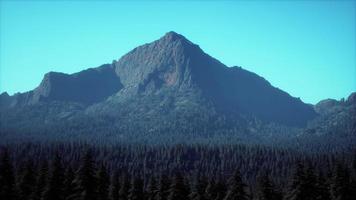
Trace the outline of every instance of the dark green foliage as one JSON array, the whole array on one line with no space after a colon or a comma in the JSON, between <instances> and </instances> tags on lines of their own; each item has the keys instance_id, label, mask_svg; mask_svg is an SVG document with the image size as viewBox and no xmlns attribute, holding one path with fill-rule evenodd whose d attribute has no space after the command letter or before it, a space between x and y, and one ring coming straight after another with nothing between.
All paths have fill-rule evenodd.
<instances>
[{"instance_id":1,"label":"dark green foliage","mask_svg":"<svg viewBox=\"0 0 356 200\"><path fill-rule=\"evenodd\" d=\"M75 185L75 193L70 197L71 199L86 200L96 200L97 198L97 180L95 174L95 169L96 171L95 164L93 158L92 153L89 149L84 155L82 159L81 164L78 171L76 173L77 175L74 181Z\"/></svg>"},{"instance_id":2,"label":"dark green foliage","mask_svg":"<svg viewBox=\"0 0 356 200\"><path fill-rule=\"evenodd\" d=\"M75 192L75 183L74 185L75 174L72 168L73 167L68 167L65 174L64 189L64 195L66 198L64 199L70 199L69 197L73 195Z\"/></svg>"},{"instance_id":3,"label":"dark green foliage","mask_svg":"<svg viewBox=\"0 0 356 200\"><path fill-rule=\"evenodd\" d=\"M352 193L350 175L349 169L339 163L336 167L335 171L332 178L331 187L331 191L333 199L334 200L351 200L354 198Z\"/></svg>"},{"instance_id":4,"label":"dark green foliage","mask_svg":"<svg viewBox=\"0 0 356 200\"><path fill-rule=\"evenodd\" d=\"M308 199L309 194L307 192L308 189L306 187L306 178L305 169L304 165L300 162L298 162L295 167L293 176L290 182L289 188L286 194L284 199L287 200L304 200Z\"/></svg>"},{"instance_id":5,"label":"dark green foliage","mask_svg":"<svg viewBox=\"0 0 356 200\"><path fill-rule=\"evenodd\" d=\"M239 170L236 170L234 174L229 181L229 188L225 197L224 200L248 200L249 198L249 197L246 191L246 185L242 180L241 174L240 174Z\"/></svg>"},{"instance_id":6,"label":"dark green foliage","mask_svg":"<svg viewBox=\"0 0 356 200\"><path fill-rule=\"evenodd\" d=\"M121 181L121 187L119 191L119 200L126 200L128 199L129 191L131 187L131 186L128 174L126 174L122 176Z\"/></svg>"},{"instance_id":7,"label":"dark green foliage","mask_svg":"<svg viewBox=\"0 0 356 200\"><path fill-rule=\"evenodd\" d=\"M257 195L257 199L260 200L280 200L282 199L282 195L276 190L275 186L270 179L268 174L266 173L260 177L258 178L257 189L258 190Z\"/></svg>"},{"instance_id":8,"label":"dark green foliage","mask_svg":"<svg viewBox=\"0 0 356 200\"><path fill-rule=\"evenodd\" d=\"M180 172L176 172L171 184L169 191L169 195L167 199L168 200L184 200L189 198L189 189L185 182L185 180L181 173Z\"/></svg>"},{"instance_id":9,"label":"dark green foliage","mask_svg":"<svg viewBox=\"0 0 356 200\"><path fill-rule=\"evenodd\" d=\"M206 189L208 184L206 179L207 178L199 175L201 174L197 174L197 177L195 179L194 184L192 188L192 191L190 195L190 199L193 200L208 200L208 198L206 194Z\"/></svg>"},{"instance_id":10,"label":"dark green foliage","mask_svg":"<svg viewBox=\"0 0 356 200\"><path fill-rule=\"evenodd\" d=\"M64 200L64 169L62 165L61 157L57 154L56 154L53 161L52 162L51 169L47 185L44 192L42 200Z\"/></svg>"},{"instance_id":11,"label":"dark green foliage","mask_svg":"<svg viewBox=\"0 0 356 200\"><path fill-rule=\"evenodd\" d=\"M156 179L153 175L150 179L148 186L147 196L147 200L158 200L158 193L159 193L157 180Z\"/></svg>"},{"instance_id":12,"label":"dark green foliage","mask_svg":"<svg viewBox=\"0 0 356 200\"><path fill-rule=\"evenodd\" d=\"M33 195L32 200L40 200L42 199L42 195L45 188L47 184L48 174L48 163L46 162L42 162L42 163L39 170L38 169L37 177L38 175L37 179L34 192Z\"/></svg>"},{"instance_id":13,"label":"dark green foliage","mask_svg":"<svg viewBox=\"0 0 356 200\"><path fill-rule=\"evenodd\" d=\"M23 173L20 178L19 183L18 189L19 189L18 197L21 199L29 199L34 195L36 183L36 178L37 176L34 168L33 163L30 159L25 165L21 171L23 172Z\"/></svg>"},{"instance_id":14,"label":"dark green foliage","mask_svg":"<svg viewBox=\"0 0 356 200\"><path fill-rule=\"evenodd\" d=\"M161 174L159 181L158 195L157 200L166 200L168 199L170 184L171 186L171 182L167 175L163 174Z\"/></svg>"},{"instance_id":15,"label":"dark green foliage","mask_svg":"<svg viewBox=\"0 0 356 200\"><path fill-rule=\"evenodd\" d=\"M131 187L129 191L128 200L140 200L144 199L143 181L141 178L137 177L136 177L132 179Z\"/></svg>"},{"instance_id":16,"label":"dark green foliage","mask_svg":"<svg viewBox=\"0 0 356 200\"><path fill-rule=\"evenodd\" d=\"M115 171L112 176L111 179L110 196L110 200L119 200L119 193L121 184L120 182L120 178L118 170L115 170Z\"/></svg>"},{"instance_id":17,"label":"dark green foliage","mask_svg":"<svg viewBox=\"0 0 356 200\"><path fill-rule=\"evenodd\" d=\"M17 199L16 198L15 193L15 182L14 171L13 166L10 159L9 153L7 149L4 149L1 156L0 169L0 199L13 200Z\"/></svg>"},{"instance_id":18,"label":"dark green foliage","mask_svg":"<svg viewBox=\"0 0 356 200\"><path fill-rule=\"evenodd\" d=\"M97 174L97 200L109 200L109 193L110 179L108 174L107 171L106 167L102 165L99 170Z\"/></svg>"}]
</instances>

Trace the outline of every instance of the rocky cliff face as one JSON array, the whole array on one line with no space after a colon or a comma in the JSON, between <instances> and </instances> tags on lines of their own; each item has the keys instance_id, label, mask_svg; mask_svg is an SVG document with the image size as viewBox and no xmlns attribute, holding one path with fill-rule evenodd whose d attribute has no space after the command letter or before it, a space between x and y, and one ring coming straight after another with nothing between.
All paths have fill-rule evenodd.
<instances>
[{"instance_id":1,"label":"rocky cliff face","mask_svg":"<svg viewBox=\"0 0 356 200\"><path fill-rule=\"evenodd\" d=\"M148 44L137 47L112 64L104 65L97 68L85 70L71 75L52 72L46 74L40 85L35 89L29 92L12 96L1 95L2 105L10 106L27 105L33 105L40 102L74 102L89 106L88 110L95 110L95 114L110 110L110 115L123 115L118 110L112 109L116 106L139 107L130 102L140 102L140 106L148 107L158 115L165 115L156 109L166 102L170 102L165 111L181 109L178 105L199 105L215 110L222 115L238 116L242 115L254 117L267 121L293 126L303 126L311 119L317 115L311 106L303 103L300 99L292 97L287 93L273 86L267 81L261 77L240 67L228 67L205 53L198 45L194 44L181 35L174 32L169 32L160 39ZM139 114L146 111L134 110Z\"/></svg>"}]
</instances>

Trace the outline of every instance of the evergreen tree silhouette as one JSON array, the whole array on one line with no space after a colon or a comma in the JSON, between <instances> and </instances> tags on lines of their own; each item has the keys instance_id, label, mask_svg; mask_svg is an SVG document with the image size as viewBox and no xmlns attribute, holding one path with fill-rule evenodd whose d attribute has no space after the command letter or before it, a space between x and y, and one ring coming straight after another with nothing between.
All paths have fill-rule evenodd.
<instances>
[{"instance_id":1,"label":"evergreen tree silhouette","mask_svg":"<svg viewBox=\"0 0 356 200\"><path fill-rule=\"evenodd\" d=\"M257 181L258 181L257 186L257 199L260 200L278 200L282 199L282 195L276 190L274 185L270 179L268 173L265 173L259 177Z\"/></svg>"},{"instance_id":2,"label":"evergreen tree silhouette","mask_svg":"<svg viewBox=\"0 0 356 200\"><path fill-rule=\"evenodd\" d=\"M155 200L167 200L167 199L169 195L169 190L171 183L171 182L167 175L163 174L160 175L160 176L158 188L158 192L157 199Z\"/></svg>"},{"instance_id":3,"label":"evergreen tree silhouette","mask_svg":"<svg viewBox=\"0 0 356 200\"><path fill-rule=\"evenodd\" d=\"M246 191L246 185L242 180L242 178L240 173L237 169L234 174L230 179L229 184L229 188L225 197L224 200L248 200L249 198L249 197Z\"/></svg>"},{"instance_id":4,"label":"evergreen tree silhouette","mask_svg":"<svg viewBox=\"0 0 356 200\"><path fill-rule=\"evenodd\" d=\"M168 200L182 200L189 199L189 191L188 187L185 183L184 177L182 176L180 172L176 172L171 184L169 191L169 193Z\"/></svg>"},{"instance_id":5,"label":"evergreen tree silhouette","mask_svg":"<svg viewBox=\"0 0 356 200\"><path fill-rule=\"evenodd\" d=\"M206 189L208 184L205 177L200 176L200 174L198 173L195 178L195 180L194 184L192 188L192 193L190 195L190 199L193 200L207 200L207 196L205 192Z\"/></svg>"},{"instance_id":6,"label":"evergreen tree silhouette","mask_svg":"<svg viewBox=\"0 0 356 200\"><path fill-rule=\"evenodd\" d=\"M43 196L42 200L63 200L64 198L64 171L59 154L57 153L51 165L49 178Z\"/></svg>"},{"instance_id":7,"label":"evergreen tree silhouette","mask_svg":"<svg viewBox=\"0 0 356 200\"><path fill-rule=\"evenodd\" d=\"M10 159L10 156L7 149L4 149L4 150L1 156L0 165L0 199L7 200L14 200L16 199L15 190L15 178L13 166Z\"/></svg>"},{"instance_id":8,"label":"evergreen tree silhouette","mask_svg":"<svg viewBox=\"0 0 356 200\"><path fill-rule=\"evenodd\" d=\"M19 181L19 187L18 185L19 190L19 194L18 195L20 199L29 199L34 195L36 183L36 173L33 165L33 161L31 160L30 160L26 162L25 167L24 165L21 171L22 171L22 175Z\"/></svg>"},{"instance_id":9,"label":"evergreen tree silhouette","mask_svg":"<svg viewBox=\"0 0 356 200\"><path fill-rule=\"evenodd\" d=\"M64 184L64 196L66 200L69 200L71 196L75 193L75 183L74 185L75 174L72 168L73 167L68 167L67 171L66 169Z\"/></svg>"},{"instance_id":10,"label":"evergreen tree silhouette","mask_svg":"<svg viewBox=\"0 0 356 200\"><path fill-rule=\"evenodd\" d=\"M101 165L101 166L97 174L97 200L109 200L109 193L110 179L106 169L104 165Z\"/></svg>"},{"instance_id":11,"label":"evergreen tree silhouette","mask_svg":"<svg viewBox=\"0 0 356 200\"><path fill-rule=\"evenodd\" d=\"M121 185L119 193L119 200L127 200L128 198L129 191L131 187L130 180L129 181L129 176L126 174L122 176L121 181L122 184Z\"/></svg>"},{"instance_id":12,"label":"evergreen tree silhouette","mask_svg":"<svg viewBox=\"0 0 356 200\"><path fill-rule=\"evenodd\" d=\"M152 175L148 184L147 195L147 200L157 200L158 196L158 188L156 178Z\"/></svg>"},{"instance_id":13,"label":"evergreen tree silhouette","mask_svg":"<svg viewBox=\"0 0 356 200\"><path fill-rule=\"evenodd\" d=\"M47 161L43 161L37 174L37 179L35 189L33 195L31 199L34 200L41 200L42 198L43 192L45 189L46 188L49 170L48 167L48 163Z\"/></svg>"},{"instance_id":14,"label":"evergreen tree silhouette","mask_svg":"<svg viewBox=\"0 0 356 200\"><path fill-rule=\"evenodd\" d=\"M81 164L77 172L76 173L76 177L74 181L75 186L75 190L74 194L69 197L69 199L82 200L96 200L97 198L97 180L95 174L96 169L91 150L88 150L85 154L82 159Z\"/></svg>"},{"instance_id":15,"label":"evergreen tree silhouette","mask_svg":"<svg viewBox=\"0 0 356 200\"><path fill-rule=\"evenodd\" d=\"M121 184L120 183L120 179L119 172L117 169L112 176L111 180L110 195L110 200L119 200L119 193Z\"/></svg>"},{"instance_id":16,"label":"evergreen tree silhouette","mask_svg":"<svg viewBox=\"0 0 356 200\"><path fill-rule=\"evenodd\" d=\"M349 170L340 163L338 163L336 167L335 171L332 178L331 185L331 190L332 196L334 200L351 200L355 198L352 196L352 192L350 178L350 174Z\"/></svg>"},{"instance_id":17,"label":"evergreen tree silhouette","mask_svg":"<svg viewBox=\"0 0 356 200\"><path fill-rule=\"evenodd\" d=\"M133 179L132 177L132 182L131 187L129 191L128 200L143 200L144 198L143 184L143 180L142 179L138 177L134 177Z\"/></svg>"},{"instance_id":18,"label":"evergreen tree silhouette","mask_svg":"<svg viewBox=\"0 0 356 200\"><path fill-rule=\"evenodd\" d=\"M305 168L302 162L298 162L295 167L293 176L290 180L289 188L284 198L286 200L304 200L308 199L309 194L305 191L307 191L306 186L306 179Z\"/></svg>"}]
</instances>

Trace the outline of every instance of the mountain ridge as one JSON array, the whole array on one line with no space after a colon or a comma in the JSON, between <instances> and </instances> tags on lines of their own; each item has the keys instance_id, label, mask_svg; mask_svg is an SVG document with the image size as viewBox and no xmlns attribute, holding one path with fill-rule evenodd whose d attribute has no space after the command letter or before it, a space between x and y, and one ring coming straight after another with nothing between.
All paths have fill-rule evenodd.
<instances>
[{"instance_id":1,"label":"mountain ridge","mask_svg":"<svg viewBox=\"0 0 356 200\"><path fill-rule=\"evenodd\" d=\"M107 64L69 75L62 73L53 72L47 73L39 86L31 91L11 96L1 95L1 107L11 107L33 105L42 102L51 102L55 101L80 103L99 113L103 110L107 110L112 115L121 115L110 109L118 104L134 102L138 98L142 99L141 103L147 104L151 111L156 110L163 101L170 101L171 107L165 108L169 111L180 109L180 105L190 105L207 104L201 106L215 110L223 115L232 115L236 117L241 115L254 116L263 120L279 123L291 126L303 126L317 115L311 106L303 103L300 99L293 97L278 88L273 87L268 81L254 73L238 67L228 67L216 59L207 54L198 46L181 35L174 32L169 32L159 39L135 48L111 64ZM150 105L150 99L156 99L158 94L161 99L154 100L155 104ZM106 111L100 114L108 114Z\"/></svg>"}]
</instances>

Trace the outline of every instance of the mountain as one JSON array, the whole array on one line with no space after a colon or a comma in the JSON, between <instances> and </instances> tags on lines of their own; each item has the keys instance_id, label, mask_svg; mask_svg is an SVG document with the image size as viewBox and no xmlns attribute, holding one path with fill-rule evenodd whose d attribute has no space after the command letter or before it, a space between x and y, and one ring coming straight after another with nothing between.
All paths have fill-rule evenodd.
<instances>
[{"instance_id":1,"label":"mountain","mask_svg":"<svg viewBox=\"0 0 356 200\"><path fill-rule=\"evenodd\" d=\"M89 69L73 74L68 74L53 72L46 74L38 87L31 91L10 96L6 93L0 95L1 120L6 125L1 128L25 126L34 130L47 124L55 126L61 123L67 127L71 124L79 129L78 124L84 125L89 119L95 128L109 132L129 132L127 127L132 127L138 132L170 132L177 127L181 132L192 133L206 133L215 130L216 133L222 130L231 133L237 131L246 135L257 132L273 124L288 127L303 127L318 115L311 105L303 103L299 98L294 98L287 93L273 86L265 79L240 67L228 67L207 54L198 46L181 35L174 32L169 32L160 39L136 48L112 63ZM102 129L97 127L106 127Z\"/></svg>"}]
</instances>

